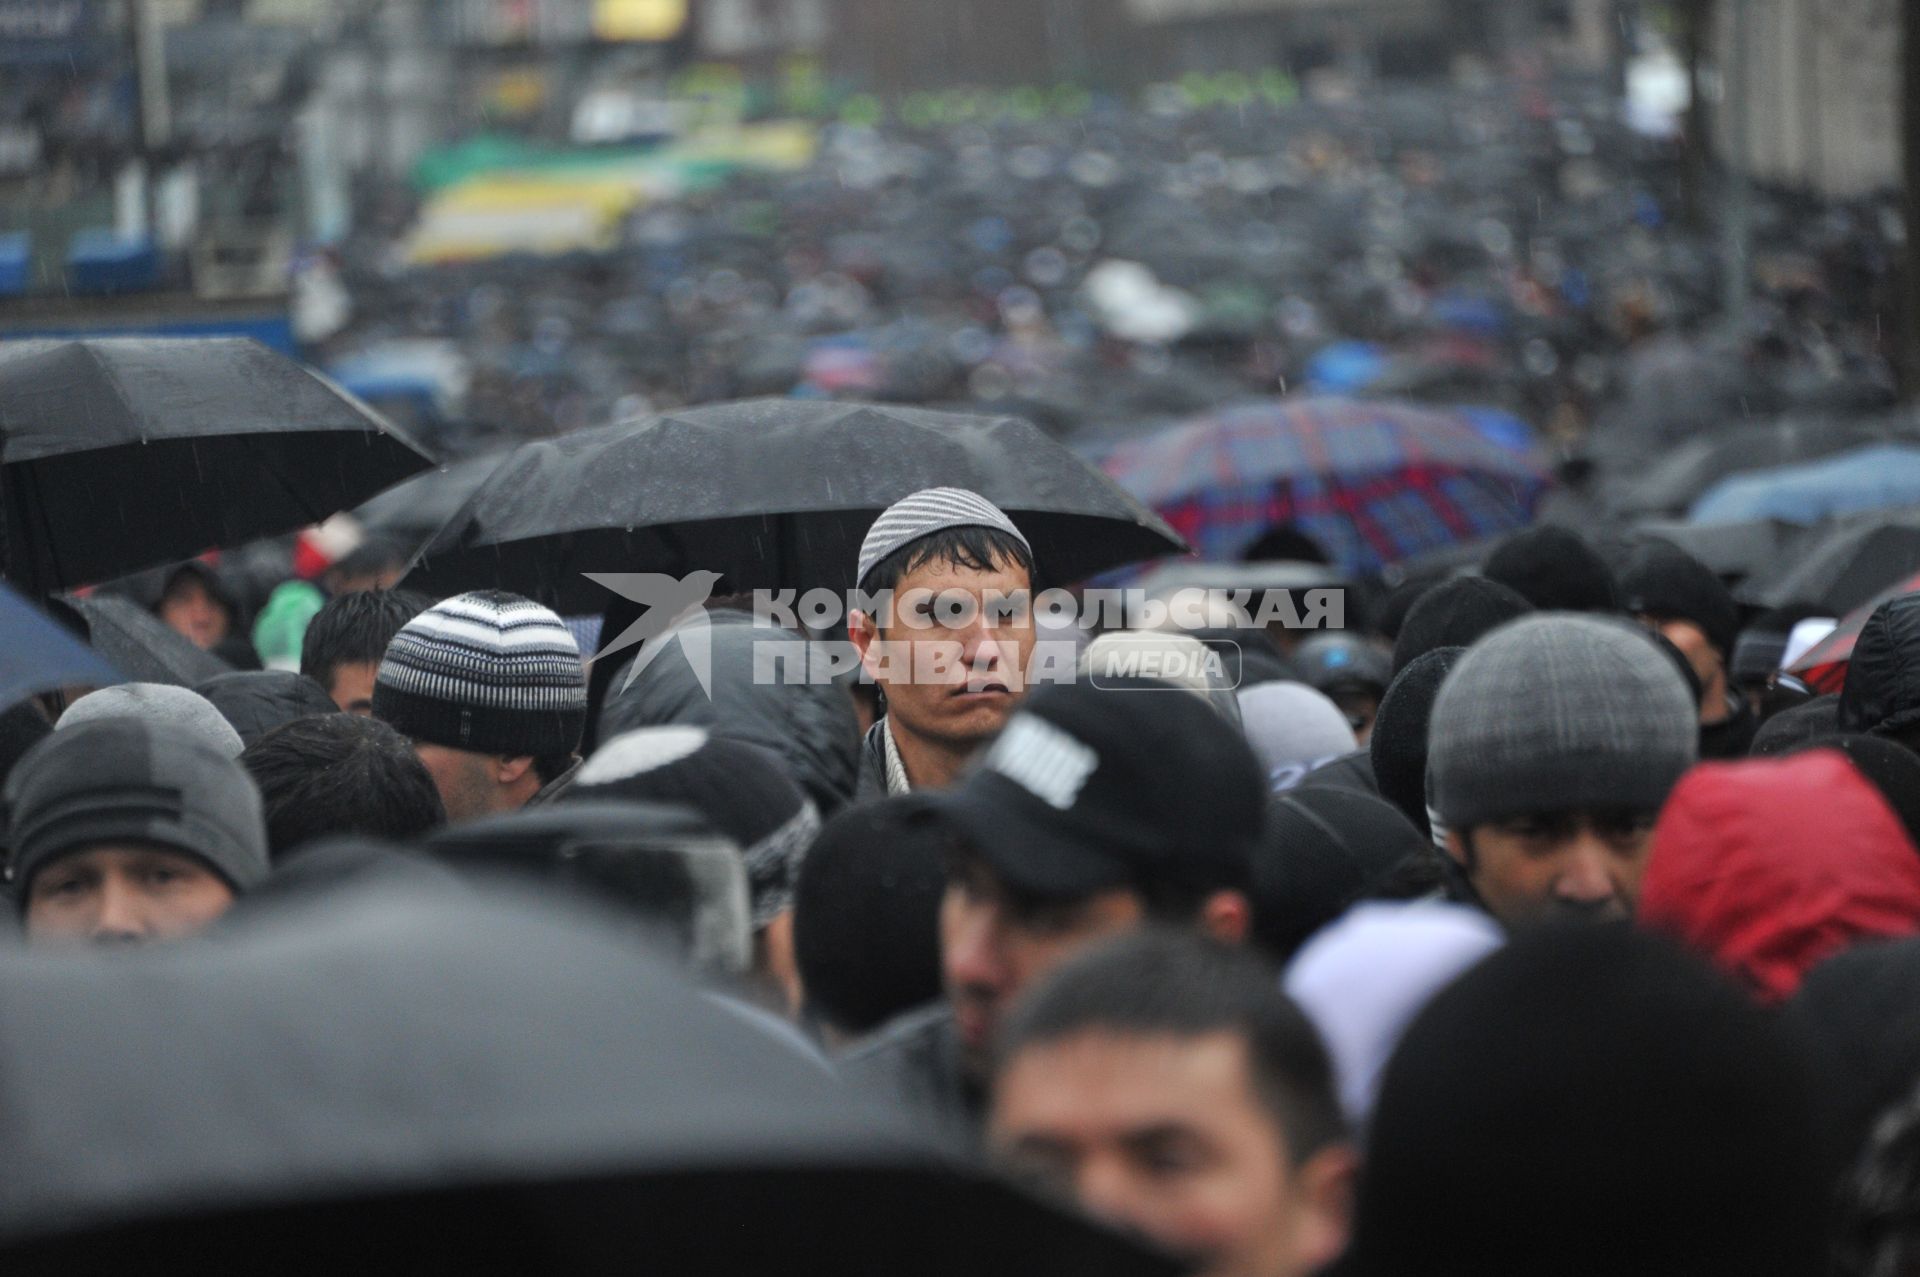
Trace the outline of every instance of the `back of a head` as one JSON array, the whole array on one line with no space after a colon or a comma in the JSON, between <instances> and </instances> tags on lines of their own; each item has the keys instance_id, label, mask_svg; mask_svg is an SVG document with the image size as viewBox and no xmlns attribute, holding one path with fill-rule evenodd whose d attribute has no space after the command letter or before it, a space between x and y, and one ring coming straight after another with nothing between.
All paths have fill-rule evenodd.
<instances>
[{"instance_id":1,"label":"back of a head","mask_svg":"<svg viewBox=\"0 0 1920 1277\"><path fill-rule=\"evenodd\" d=\"M432 604L427 597L405 590L357 590L330 598L306 627L300 654L300 672L324 688L330 688L337 668L353 664L379 665L392 639L402 628Z\"/></svg>"},{"instance_id":2,"label":"back of a head","mask_svg":"<svg viewBox=\"0 0 1920 1277\"><path fill-rule=\"evenodd\" d=\"M1838 716L1840 730L1903 737L1920 725L1920 679L1912 672L1920 667L1920 594L1908 594L1884 602L1872 613L1855 642L1840 696Z\"/></svg>"},{"instance_id":3,"label":"back of a head","mask_svg":"<svg viewBox=\"0 0 1920 1277\"><path fill-rule=\"evenodd\" d=\"M1151 928L1097 947L1064 963L1019 1001L999 1038L996 1071L1003 1074L1024 1051L1091 1033L1124 1038L1189 1039L1231 1034L1245 1042L1253 1088L1283 1132L1289 1155L1296 1164L1347 1136L1327 1052L1307 1016L1281 992L1274 970L1252 953L1188 933Z\"/></svg>"},{"instance_id":4,"label":"back of a head","mask_svg":"<svg viewBox=\"0 0 1920 1277\"><path fill-rule=\"evenodd\" d=\"M8 819L9 879L21 899L37 870L68 852L103 844L149 843L198 857L212 867L238 894L267 877L268 859L260 794L235 760L186 728L125 716L108 716L55 731L26 754L7 779L3 797Z\"/></svg>"},{"instance_id":5,"label":"back of a head","mask_svg":"<svg viewBox=\"0 0 1920 1277\"><path fill-rule=\"evenodd\" d=\"M1857 945L1813 969L1784 1010L1808 1044L1830 1171L1837 1177L1853 1165L1884 1109L1901 1101L1920 1077L1920 1019L1912 1011L1920 1002L1920 938Z\"/></svg>"},{"instance_id":6,"label":"back of a head","mask_svg":"<svg viewBox=\"0 0 1920 1277\"><path fill-rule=\"evenodd\" d=\"M1489 556L1482 569L1484 577L1509 587L1539 610L1608 613L1617 609L1618 593L1613 573L1597 550L1577 533L1559 526L1541 525L1512 534Z\"/></svg>"},{"instance_id":7,"label":"back of a head","mask_svg":"<svg viewBox=\"0 0 1920 1277\"><path fill-rule=\"evenodd\" d=\"M1637 626L1605 618L1552 614L1521 618L1470 647L1443 683L1432 714L1428 768L1434 807L1450 829L1459 831L1517 815L1607 809L1655 813L1698 754L1697 711L1678 670Z\"/></svg>"},{"instance_id":8,"label":"back of a head","mask_svg":"<svg viewBox=\"0 0 1920 1277\"><path fill-rule=\"evenodd\" d=\"M1277 796L1268 807L1268 839L1255 857L1253 877L1254 937L1277 958L1285 961L1319 929L1334 921L1410 857L1434 853L1424 837L1391 804L1369 795L1330 787L1303 789Z\"/></svg>"},{"instance_id":9,"label":"back of a head","mask_svg":"<svg viewBox=\"0 0 1920 1277\"><path fill-rule=\"evenodd\" d=\"M1427 651L1400 671L1382 701L1368 746L1374 776L1382 797L1398 808L1424 837L1430 835L1426 780L1430 728L1434 707L1443 683L1467 649L1450 646Z\"/></svg>"},{"instance_id":10,"label":"back of a head","mask_svg":"<svg viewBox=\"0 0 1920 1277\"><path fill-rule=\"evenodd\" d=\"M568 801L630 800L692 807L741 847L745 856L754 905L755 926L763 926L791 905L798 868L820 826L817 811L774 755L753 745L720 738L697 726L664 726L638 729L607 739L581 767L567 796Z\"/></svg>"},{"instance_id":11,"label":"back of a head","mask_svg":"<svg viewBox=\"0 0 1920 1277\"><path fill-rule=\"evenodd\" d=\"M1459 577L1434 587L1413 606L1399 632L1393 654L1392 669L1396 676L1429 651L1447 647L1468 647L1493 630L1534 610L1527 600L1507 586L1483 577Z\"/></svg>"},{"instance_id":12,"label":"back of a head","mask_svg":"<svg viewBox=\"0 0 1920 1277\"><path fill-rule=\"evenodd\" d=\"M108 718L128 718L184 732L227 758L237 758L245 746L239 734L208 698L182 687L153 683L129 683L101 689L80 698L67 708L55 725L58 732Z\"/></svg>"},{"instance_id":13,"label":"back of a head","mask_svg":"<svg viewBox=\"0 0 1920 1277\"><path fill-rule=\"evenodd\" d=\"M1520 936L1437 996L1408 1029L1385 1072L1369 1138L1349 1266L1364 1277L1396 1277L1534 1273L1691 1277L1813 1277L1821 1271L1824 1214L1808 1079L1791 1038L1714 973L1658 940L1622 928L1566 928Z\"/></svg>"},{"instance_id":14,"label":"back of a head","mask_svg":"<svg viewBox=\"0 0 1920 1277\"><path fill-rule=\"evenodd\" d=\"M535 880L592 898L625 914L641 932L691 966L716 973L737 974L747 969L752 953L745 867L738 847L701 814L686 806L605 799L559 803L441 828L424 840L424 851L445 865L483 879L509 876Z\"/></svg>"},{"instance_id":15,"label":"back of a head","mask_svg":"<svg viewBox=\"0 0 1920 1277\"><path fill-rule=\"evenodd\" d=\"M235 729L245 746L251 746L272 730L300 718L337 713L337 707L324 688L305 675L277 670L273 671L237 671L217 676L198 685L194 690L209 701Z\"/></svg>"},{"instance_id":16,"label":"back of a head","mask_svg":"<svg viewBox=\"0 0 1920 1277\"><path fill-rule=\"evenodd\" d=\"M1266 772L1270 788L1276 793L1291 789L1313 768L1356 749L1355 735L1345 715L1326 695L1301 683L1282 681L1242 689L1238 695L1243 730Z\"/></svg>"},{"instance_id":17,"label":"back of a head","mask_svg":"<svg viewBox=\"0 0 1920 1277\"><path fill-rule=\"evenodd\" d=\"M1776 759L1700 765L1678 785L1659 820L1641 886L1639 917L1646 926L1673 935L1721 965L1765 1001L1788 998L1811 968L1859 940L1920 933L1920 854L1875 788L1838 751L1818 750Z\"/></svg>"},{"instance_id":18,"label":"back of a head","mask_svg":"<svg viewBox=\"0 0 1920 1277\"><path fill-rule=\"evenodd\" d=\"M825 822L800 868L794 906L794 952L811 1012L845 1035L869 1032L902 1012L937 998L942 990L938 922L951 837L939 824L926 818L922 804L908 795L847 807Z\"/></svg>"},{"instance_id":19,"label":"back of a head","mask_svg":"<svg viewBox=\"0 0 1920 1277\"><path fill-rule=\"evenodd\" d=\"M239 760L260 788L265 811L270 852L276 860L306 843L331 835L357 834L404 843L445 824L445 811L435 783L408 741L387 724L362 716L333 713L297 719L277 728L250 745Z\"/></svg>"}]
</instances>

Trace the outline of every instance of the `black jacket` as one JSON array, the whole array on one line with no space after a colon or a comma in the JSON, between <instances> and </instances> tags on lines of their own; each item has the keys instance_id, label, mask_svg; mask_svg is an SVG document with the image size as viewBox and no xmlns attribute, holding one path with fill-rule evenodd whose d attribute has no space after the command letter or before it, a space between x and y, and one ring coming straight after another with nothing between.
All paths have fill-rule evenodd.
<instances>
[{"instance_id":1,"label":"black jacket","mask_svg":"<svg viewBox=\"0 0 1920 1277\"><path fill-rule=\"evenodd\" d=\"M888 796L887 776L884 733L888 730L884 716L872 723L861 744L856 799L862 802L877 800Z\"/></svg>"},{"instance_id":2,"label":"black jacket","mask_svg":"<svg viewBox=\"0 0 1920 1277\"><path fill-rule=\"evenodd\" d=\"M718 736L764 747L787 763L794 778L825 816L852 799L860 774L860 743L853 701L845 688L829 680L800 681L797 669L788 678L785 665L766 662L771 668L756 671L756 645L801 642L799 635L771 625L759 625L749 613L717 608L710 613L711 696L703 689L678 641L659 654L623 692L625 664L610 675L610 690L600 713L596 741L647 725L682 724L706 727Z\"/></svg>"},{"instance_id":3,"label":"black jacket","mask_svg":"<svg viewBox=\"0 0 1920 1277\"><path fill-rule=\"evenodd\" d=\"M311 678L289 671L238 671L218 675L199 684L194 690L211 702L237 731L245 745L250 746L274 728L299 718L340 712L327 691Z\"/></svg>"},{"instance_id":4,"label":"black jacket","mask_svg":"<svg viewBox=\"0 0 1920 1277\"><path fill-rule=\"evenodd\" d=\"M1920 724L1920 595L1904 595L1881 605L1871 616L1855 642L1839 704L1839 724L1842 731L1890 735Z\"/></svg>"},{"instance_id":5,"label":"black jacket","mask_svg":"<svg viewBox=\"0 0 1920 1277\"><path fill-rule=\"evenodd\" d=\"M962 1063L958 1030L948 1005L943 1001L907 1012L891 1020L840 1060L840 1075L851 1086L866 1093L898 1102L923 1119L931 1134L967 1151L978 1150L985 1119L986 1098L983 1086L967 1076Z\"/></svg>"}]
</instances>

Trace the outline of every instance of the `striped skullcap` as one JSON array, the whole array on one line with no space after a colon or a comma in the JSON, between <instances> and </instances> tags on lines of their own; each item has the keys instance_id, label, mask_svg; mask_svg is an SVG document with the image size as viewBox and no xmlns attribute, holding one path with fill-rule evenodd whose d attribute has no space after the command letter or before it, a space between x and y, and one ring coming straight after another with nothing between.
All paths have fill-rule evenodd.
<instances>
[{"instance_id":1,"label":"striped skullcap","mask_svg":"<svg viewBox=\"0 0 1920 1277\"><path fill-rule=\"evenodd\" d=\"M395 635L376 674L372 712L413 740L476 753L537 756L572 752L578 747L586 719L586 679L578 645L558 615L525 597L501 591L479 591L444 600L416 617Z\"/></svg>"},{"instance_id":2,"label":"striped skullcap","mask_svg":"<svg viewBox=\"0 0 1920 1277\"><path fill-rule=\"evenodd\" d=\"M1031 555L1031 546L1005 513L981 495L961 488L939 487L917 491L886 509L874 522L862 544L858 564L857 582L864 587L873 568L882 560L908 544L938 532L959 527L993 528L1017 540Z\"/></svg>"}]
</instances>

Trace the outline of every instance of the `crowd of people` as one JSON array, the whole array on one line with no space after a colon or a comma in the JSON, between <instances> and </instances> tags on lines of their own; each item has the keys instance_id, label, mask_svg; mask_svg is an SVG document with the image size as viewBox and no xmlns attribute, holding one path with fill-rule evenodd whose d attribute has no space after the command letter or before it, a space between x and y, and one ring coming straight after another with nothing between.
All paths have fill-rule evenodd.
<instances>
[{"instance_id":1,"label":"crowd of people","mask_svg":"<svg viewBox=\"0 0 1920 1277\"><path fill-rule=\"evenodd\" d=\"M846 628L866 675L855 683L775 679L754 649L794 635L721 599L702 626L702 664L673 630L602 678L563 619L533 600L491 589L435 600L342 575L303 631L296 668L234 671L196 688L146 682L47 693L4 714L9 961L150 963L184 946L216 946L358 892L476 893L513 881L537 895L585 900L786 1054L832 1072L847 1092L906 1115L926 1140L1217 1277L1358 1273L1906 1273L1920 1254L1911 1140L1920 1092L1920 756L1920 597L1887 602L1864 633L1842 695L1813 697L1777 670L1792 611L1745 616L1716 575L1671 543L1598 544L1545 524L1510 536L1472 570L1410 584L1337 632L1049 630L1021 609L988 606L1048 580L1019 522L976 493L946 487L909 494L874 520L855 566L863 603ZM180 636L209 648L246 639L208 618L206 583L194 572L153 604ZM1141 651L1227 654L1175 681L1139 677ZM1066 675L1031 679L1041 644L1071 643ZM889 658L931 645L955 655L944 665Z\"/></svg>"}]
</instances>

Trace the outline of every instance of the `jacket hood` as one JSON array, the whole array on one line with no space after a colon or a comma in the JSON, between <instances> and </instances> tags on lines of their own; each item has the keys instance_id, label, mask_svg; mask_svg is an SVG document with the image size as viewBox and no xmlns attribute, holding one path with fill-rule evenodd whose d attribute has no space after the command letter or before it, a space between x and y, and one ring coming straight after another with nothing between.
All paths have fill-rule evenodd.
<instances>
[{"instance_id":1,"label":"jacket hood","mask_svg":"<svg viewBox=\"0 0 1920 1277\"><path fill-rule=\"evenodd\" d=\"M1643 924L1678 937L1731 972L1766 1002L1789 997L1814 965L1863 939L1920 933L1920 854L1881 795L1839 752L1822 749L1780 759L1701 765L1680 782L1659 820L1641 890L1639 912Z\"/></svg>"},{"instance_id":2,"label":"jacket hood","mask_svg":"<svg viewBox=\"0 0 1920 1277\"><path fill-rule=\"evenodd\" d=\"M627 661L613 668L598 722L597 741L640 727L668 724L703 725L715 736L761 746L784 761L796 781L825 815L852 799L858 778L860 737L852 700L846 688L822 675L802 682L799 662L773 661L771 650L757 656L757 649L801 642L803 636L737 611L717 608L709 612L710 696L696 675L680 642L670 643L625 687Z\"/></svg>"},{"instance_id":3,"label":"jacket hood","mask_svg":"<svg viewBox=\"0 0 1920 1277\"><path fill-rule=\"evenodd\" d=\"M247 747L278 726L303 717L340 712L328 693L315 680L291 671L238 671L216 676L198 685L194 690L211 702L236 730Z\"/></svg>"},{"instance_id":4,"label":"jacket hood","mask_svg":"<svg viewBox=\"0 0 1920 1277\"><path fill-rule=\"evenodd\" d=\"M1842 731L1890 734L1920 723L1920 593L1891 599L1877 608L1859 634L1849 662L1839 706L1839 719Z\"/></svg>"}]
</instances>

